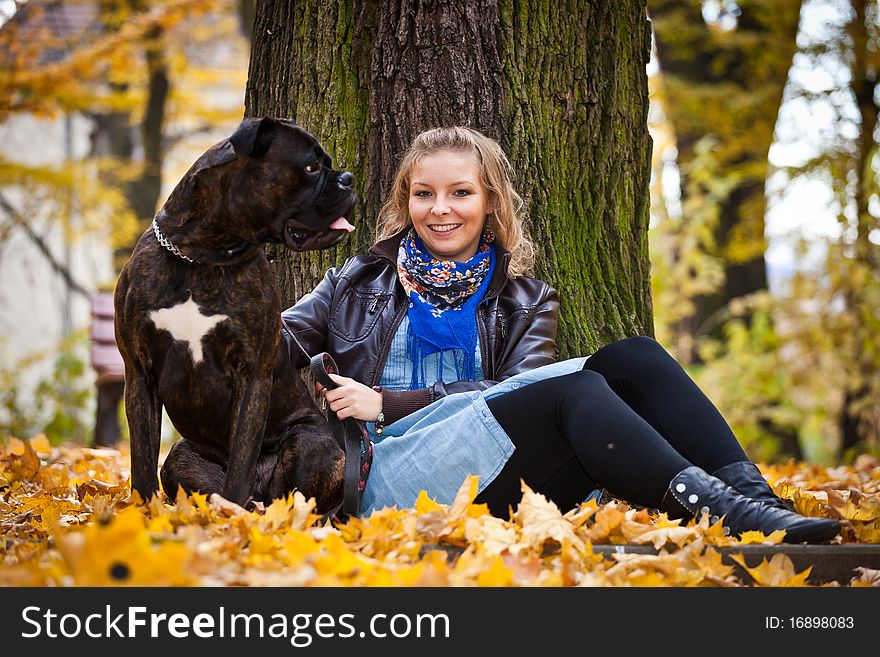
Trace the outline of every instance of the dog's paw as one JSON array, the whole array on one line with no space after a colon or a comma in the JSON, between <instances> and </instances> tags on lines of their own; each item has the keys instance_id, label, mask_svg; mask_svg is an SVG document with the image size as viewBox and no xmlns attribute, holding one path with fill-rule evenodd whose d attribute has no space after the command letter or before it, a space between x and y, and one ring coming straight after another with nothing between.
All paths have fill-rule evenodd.
<instances>
[{"instance_id":1,"label":"dog's paw","mask_svg":"<svg viewBox=\"0 0 880 657\"><path fill-rule=\"evenodd\" d=\"M236 503L229 500L217 493L212 493L208 499L209 505L219 514L229 517L249 513L246 509Z\"/></svg>"}]
</instances>

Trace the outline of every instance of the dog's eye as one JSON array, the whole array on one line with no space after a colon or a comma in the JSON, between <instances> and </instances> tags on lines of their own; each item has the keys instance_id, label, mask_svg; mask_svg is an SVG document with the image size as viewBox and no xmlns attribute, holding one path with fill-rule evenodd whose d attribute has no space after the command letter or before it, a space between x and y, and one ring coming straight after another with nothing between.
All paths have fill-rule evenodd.
<instances>
[{"instance_id":1,"label":"dog's eye","mask_svg":"<svg viewBox=\"0 0 880 657\"><path fill-rule=\"evenodd\" d=\"M317 161L309 164L304 167L307 173L315 173L320 170L321 166L320 162Z\"/></svg>"}]
</instances>

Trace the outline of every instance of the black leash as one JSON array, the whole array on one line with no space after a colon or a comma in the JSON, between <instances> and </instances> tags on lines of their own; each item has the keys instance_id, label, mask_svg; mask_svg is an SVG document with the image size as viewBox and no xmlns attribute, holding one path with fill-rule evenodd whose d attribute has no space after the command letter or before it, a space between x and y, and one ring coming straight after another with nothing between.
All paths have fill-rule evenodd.
<instances>
[{"instance_id":1,"label":"black leash","mask_svg":"<svg viewBox=\"0 0 880 657\"><path fill-rule=\"evenodd\" d=\"M362 458L364 447L369 445L369 437L364 422L349 418L341 421L331 409L326 416L335 439L345 453L344 489L342 507L342 515L347 516L357 516L360 511L360 503L362 494L361 483ZM310 359L310 374L327 389L335 389L340 386L330 378L329 374L339 374L336 364L328 353L323 352ZM364 476L365 483L367 472Z\"/></svg>"},{"instance_id":2,"label":"black leash","mask_svg":"<svg viewBox=\"0 0 880 657\"><path fill-rule=\"evenodd\" d=\"M327 420L333 435L340 447L344 450L345 456L343 499L341 506L329 511L324 517L338 516L343 521L351 516L357 516L360 512L360 503L366 481L372 462L372 445L364 422L349 418L342 422L331 409L327 414ZM327 389L334 389L340 387L327 374L339 374L338 368L332 357L324 351L312 357L299 341L291 327L286 327L288 333L309 361L310 374Z\"/></svg>"}]
</instances>

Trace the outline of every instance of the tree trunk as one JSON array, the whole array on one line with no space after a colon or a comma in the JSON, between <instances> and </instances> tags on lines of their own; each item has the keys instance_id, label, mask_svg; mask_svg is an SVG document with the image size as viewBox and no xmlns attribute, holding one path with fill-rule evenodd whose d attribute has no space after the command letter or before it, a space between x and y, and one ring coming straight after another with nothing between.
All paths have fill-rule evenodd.
<instances>
[{"instance_id":1,"label":"tree trunk","mask_svg":"<svg viewBox=\"0 0 880 657\"><path fill-rule=\"evenodd\" d=\"M856 214L854 242L850 266L853 270L852 280L876 280L880 275L880 261L877 247L871 244L869 236L880 225L869 209L870 197L876 193L875 170L871 162L877 151L874 136L878 121L878 105L875 99L877 82L876 55L871 53L876 50L877 29L867 27L876 21L877 0L852 0L852 19L847 27L852 47L850 88L860 115L860 123L853 166L856 182L854 196ZM875 307L863 286L852 285L846 294L849 311L855 319L856 325L852 340L854 370L851 374L849 387L845 391L840 425L841 431L841 456L847 456L856 448L880 445L880 403L877 398L876 382L880 361L876 348L879 339L876 319L870 319Z\"/></svg>"},{"instance_id":2,"label":"tree trunk","mask_svg":"<svg viewBox=\"0 0 880 657\"><path fill-rule=\"evenodd\" d=\"M132 124L131 112L118 112L102 115L97 123L92 143L103 143L105 134L111 155L123 162L133 160L135 151L135 130L139 128L143 157L141 174L125 186L126 197L139 222L136 241L151 222L156 212L161 190L161 174L164 158L162 142L166 107L170 91L170 84L163 40L163 29L158 25L147 33L144 45L148 76L147 89L142 123L137 127ZM149 10L149 5L142 0L101 0L103 26L108 31L114 31L120 28L120 15L135 16ZM135 243L119 246L114 252L114 268L118 273L128 260Z\"/></svg>"},{"instance_id":3,"label":"tree trunk","mask_svg":"<svg viewBox=\"0 0 880 657\"><path fill-rule=\"evenodd\" d=\"M165 113L170 90L163 40L163 29L158 26L148 32L145 44L145 53L148 75L147 94L140 134L143 151L143 167L140 175L126 184L125 191L128 201L138 220L137 238L149 226L155 214L161 191L161 174L164 157L162 142ZM98 369L96 417L92 443L97 446L114 446L119 439L120 431L117 411L123 395L124 383L121 375ZM102 142L100 131L106 135L110 153L121 162L131 161L134 156L134 128L129 112L117 112L102 116L93 135L93 144ZM120 3L116 0L105 0L101 5L105 29L112 30L118 29ZM133 242L114 249L114 269L118 273L129 259L134 246ZM146 11L149 7L140 0L122 0L126 9L133 14Z\"/></svg>"},{"instance_id":4,"label":"tree trunk","mask_svg":"<svg viewBox=\"0 0 880 657\"><path fill-rule=\"evenodd\" d=\"M357 181L356 233L343 244L329 251L296 255L276 250L276 271L284 304L289 304L313 288L326 269L372 243L377 213L389 189L398 158L415 135L426 128L458 124L471 126L500 141L515 167L517 190L527 199L531 231L538 246L536 275L554 285L561 293L560 357L589 353L602 344L627 335L653 334L647 243L651 143L645 120L648 106L646 72L651 37L643 0L546 3L478 0L427 3L410 0L352 0L334 3L291 3L285 0L266 0L257 4L246 98L246 116L289 116L317 137L339 165L355 173Z\"/></svg>"},{"instance_id":5,"label":"tree trunk","mask_svg":"<svg viewBox=\"0 0 880 657\"><path fill-rule=\"evenodd\" d=\"M687 170L695 155L694 148L703 136L714 135L719 142L717 153L720 169L713 176L734 176L737 182L721 205L715 239L725 270L725 285L714 295L696 299L696 314L684 321L682 328L692 345L695 337L718 329L717 314L731 299L767 288L764 235L766 203L764 188L775 124L796 45L801 0L738 0L736 14L728 14L731 25L707 25L701 0L649 0L649 6L665 93L664 109L675 128L679 167L682 173L682 190L686 189ZM687 361L697 358L695 353L681 355Z\"/></svg>"}]
</instances>

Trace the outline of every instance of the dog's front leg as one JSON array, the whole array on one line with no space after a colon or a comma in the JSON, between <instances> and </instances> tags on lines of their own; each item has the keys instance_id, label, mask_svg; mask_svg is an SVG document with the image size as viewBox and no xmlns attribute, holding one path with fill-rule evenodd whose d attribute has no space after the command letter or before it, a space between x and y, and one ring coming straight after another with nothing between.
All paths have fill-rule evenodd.
<instances>
[{"instance_id":1,"label":"dog's front leg","mask_svg":"<svg viewBox=\"0 0 880 657\"><path fill-rule=\"evenodd\" d=\"M268 406L271 393L272 380L271 375L248 381L236 390L236 395L233 406L234 410L230 432L229 459L223 493L225 498L243 506L252 494L258 459L268 414Z\"/></svg>"},{"instance_id":2,"label":"dog's front leg","mask_svg":"<svg viewBox=\"0 0 880 657\"><path fill-rule=\"evenodd\" d=\"M126 366L124 391L125 407L130 435L132 489L137 491L144 501L148 501L159 489L157 472L161 427L161 404L158 398L156 385L149 373L143 371L139 368Z\"/></svg>"}]
</instances>

